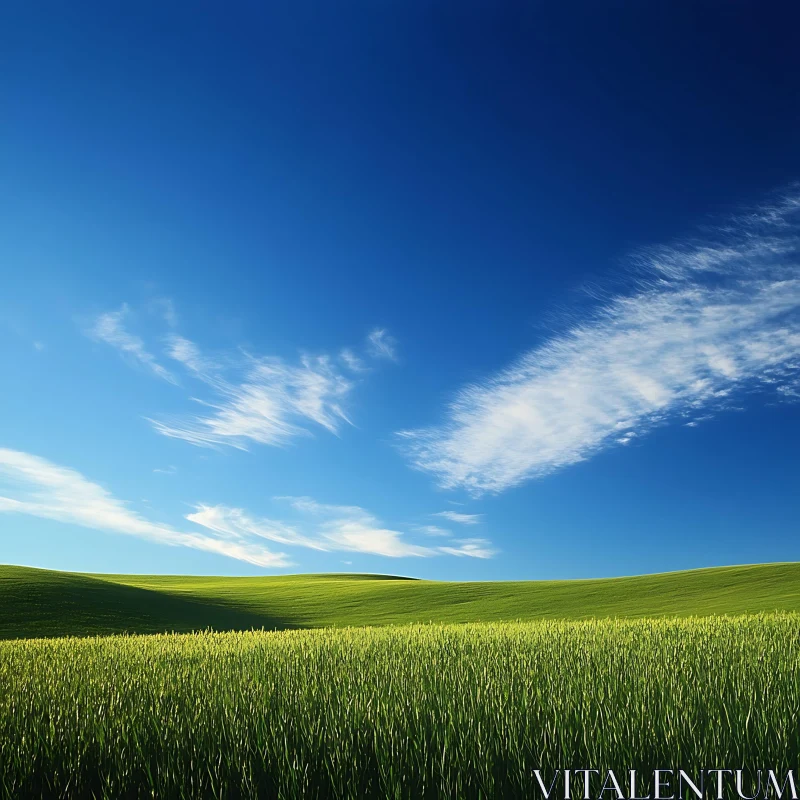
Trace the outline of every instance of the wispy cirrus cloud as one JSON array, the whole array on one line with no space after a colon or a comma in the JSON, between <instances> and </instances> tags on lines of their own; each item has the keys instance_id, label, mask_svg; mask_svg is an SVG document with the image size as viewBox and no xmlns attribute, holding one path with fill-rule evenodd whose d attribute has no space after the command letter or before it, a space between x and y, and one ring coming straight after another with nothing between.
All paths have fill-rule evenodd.
<instances>
[{"instance_id":1,"label":"wispy cirrus cloud","mask_svg":"<svg viewBox=\"0 0 800 800\"><path fill-rule=\"evenodd\" d=\"M342 425L351 423L345 411L345 404L354 386L353 382L340 373L330 357L303 355L295 365L278 358L243 356L240 365L231 362L222 366L203 356L199 348L187 339L175 336L170 339L170 356L182 363L214 391L209 400L198 400L204 412L181 415L165 419L149 419L154 429L162 435L183 440L198 446L216 446L225 445L246 450L249 443L280 446L297 436L310 436L315 425L337 435ZM226 370L240 373L238 377L232 378L225 374Z\"/></svg>"},{"instance_id":2,"label":"wispy cirrus cloud","mask_svg":"<svg viewBox=\"0 0 800 800\"><path fill-rule=\"evenodd\" d=\"M368 372L371 368L368 364L368 360L380 360L397 361L397 341L385 328L375 328L367 335L365 348L361 348L359 355L351 348L345 348L340 351L339 357L349 370L355 373Z\"/></svg>"},{"instance_id":3,"label":"wispy cirrus cloud","mask_svg":"<svg viewBox=\"0 0 800 800\"><path fill-rule=\"evenodd\" d=\"M376 328L369 333L367 338L369 355L374 358L392 360L396 360L397 341L390 335L386 329L380 328Z\"/></svg>"},{"instance_id":4,"label":"wispy cirrus cloud","mask_svg":"<svg viewBox=\"0 0 800 800\"><path fill-rule=\"evenodd\" d=\"M354 353L352 349L348 348L345 348L340 351L340 358L345 365L352 371L357 373L366 371L367 368L362 359Z\"/></svg>"},{"instance_id":5,"label":"wispy cirrus cloud","mask_svg":"<svg viewBox=\"0 0 800 800\"><path fill-rule=\"evenodd\" d=\"M198 507L194 513L187 516L187 520L217 532L223 532L245 538L266 539L287 545L310 548L323 551L343 551L394 558L449 555L482 558L491 558L495 552L487 540L470 539L461 541L449 541L447 546L434 547L409 541L405 532L386 527L374 514L358 506L323 504L309 497L278 497L273 500L288 504L295 512L299 512L299 519L292 520L258 517L240 509L222 505ZM431 536L448 536L449 532L440 529L430 530L414 527L415 531Z\"/></svg>"},{"instance_id":6,"label":"wispy cirrus cloud","mask_svg":"<svg viewBox=\"0 0 800 800\"><path fill-rule=\"evenodd\" d=\"M503 371L462 389L446 410L444 422L431 428L399 432L400 445L414 467L432 474L443 488L463 488L474 494L497 492L587 459L604 448L630 442L671 419L696 420L724 407L735 393L770 384L785 396L800 370L800 189L774 203L730 220L704 239L640 252L633 257L640 276L633 291L608 297L589 317L528 352Z\"/></svg>"},{"instance_id":7,"label":"wispy cirrus cloud","mask_svg":"<svg viewBox=\"0 0 800 800\"><path fill-rule=\"evenodd\" d=\"M489 540L481 538L471 538L454 542L451 546L444 546L439 548L443 553L459 557L470 557L484 559L491 559L497 552L491 545Z\"/></svg>"},{"instance_id":8,"label":"wispy cirrus cloud","mask_svg":"<svg viewBox=\"0 0 800 800\"><path fill-rule=\"evenodd\" d=\"M186 547L232 558L266 568L290 567L293 562L285 552L272 550L269 543L321 551L354 552L393 558L444 555L490 557L491 550L487 543L475 544L478 540L448 543L447 547L428 547L409 542L404 532L385 527L377 517L361 507L323 504L307 497L275 498L289 503L300 516L297 520L273 519L254 515L242 509L223 505L198 504L184 519L194 528L181 529L148 518L134 511L104 488L88 479L79 472L25 452L0 448L0 513L22 514L107 532L134 536L164 545Z\"/></svg>"},{"instance_id":9,"label":"wispy cirrus cloud","mask_svg":"<svg viewBox=\"0 0 800 800\"><path fill-rule=\"evenodd\" d=\"M350 348L344 348L335 356L302 354L294 361L274 356L251 355L240 349L207 356L195 342L177 332L178 318L172 299L159 297L148 302L147 310L168 326L169 330L160 340L164 353L192 377L206 385L205 396L190 398L203 410L166 417L148 418L155 431L165 436L183 440L193 445L207 447L229 446L244 450L252 443L282 447L296 437L311 436L317 427L338 435L343 426L352 424L345 409L350 396L367 371L365 357L393 359L396 342L385 329L374 329L360 355ZM87 335L114 347L130 360L170 383L179 384L175 374L162 365L140 337L130 332L125 325L132 312L126 303L119 310L102 313L86 331Z\"/></svg>"},{"instance_id":10,"label":"wispy cirrus cloud","mask_svg":"<svg viewBox=\"0 0 800 800\"><path fill-rule=\"evenodd\" d=\"M209 374L215 371L217 364L203 356L197 345L184 337L177 334L170 334L165 338L167 356L180 363L187 369L195 373L204 374Z\"/></svg>"},{"instance_id":11,"label":"wispy cirrus cloud","mask_svg":"<svg viewBox=\"0 0 800 800\"><path fill-rule=\"evenodd\" d=\"M43 458L20 451L0 448L0 512L22 514L107 532L134 536L166 545L187 547L233 558L264 567L283 567L291 565L285 554L271 551L260 540L230 532L208 528L204 531L182 531L168 525L152 521L132 510L101 486L89 480L77 471L53 463Z\"/></svg>"},{"instance_id":12,"label":"wispy cirrus cloud","mask_svg":"<svg viewBox=\"0 0 800 800\"><path fill-rule=\"evenodd\" d=\"M155 430L162 435L183 440L198 446L230 446L245 450L250 443L280 446L299 436L310 436L316 426L336 435L343 426L352 424L345 408L358 381L352 375L344 375L338 364L342 361L352 374L366 371L363 360L350 349L341 350L338 359L325 355L302 354L295 364L276 357L254 356L242 353L211 357L205 356L197 344L173 332L165 339L168 356L181 365L213 390L210 399L197 401L207 411L163 419L149 419ZM388 348L388 334L382 331L381 343Z\"/></svg>"},{"instance_id":13,"label":"wispy cirrus cloud","mask_svg":"<svg viewBox=\"0 0 800 800\"><path fill-rule=\"evenodd\" d=\"M291 498L295 508L309 514L300 524L262 517L255 517L241 509L224 506L201 506L186 518L190 521L216 531L248 538L262 538L286 544L324 551L347 551L389 557L423 557L437 554L434 549L408 543L401 532L384 527L373 515L359 507L322 505L308 498Z\"/></svg>"},{"instance_id":14,"label":"wispy cirrus cloud","mask_svg":"<svg viewBox=\"0 0 800 800\"><path fill-rule=\"evenodd\" d=\"M214 506L199 504L193 513L186 515L187 520L215 533L245 541L254 541L267 540L286 545L306 547L319 550L326 549L299 531L296 526L286 522L259 517L254 517L241 509L220 505Z\"/></svg>"},{"instance_id":15,"label":"wispy cirrus cloud","mask_svg":"<svg viewBox=\"0 0 800 800\"><path fill-rule=\"evenodd\" d=\"M409 543L402 532L385 527L372 513L358 506L323 504L309 497L283 497L274 499L287 502L296 510L304 514L312 526L317 541L322 544L323 549L350 551L390 557L405 557L409 556L422 557L436 555L435 551L431 548Z\"/></svg>"},{"instance_id":16,"label":"wispy cirrus cloud","mask_svg":"<svg viewBox=\"0 0 800 800\"><path fill-rule=\"evenodd\" d=\"M126 357L143 367L156 376L173 384L177 384L177 380L173 374L159 363L155 356L147 350L142 339L132 333L126 328L125 321L130 315L130 310L126 303L118 310L100 314L86 332L89 337L97 341L103 342L113 347Z\"/></svg>"},{"instance_id":17,"label":"wispy cirrus cloud","mask_svg":"<svg viewBox=\"0 0 800 800\"><path fill-rule=\"evenodd\" d=\"M467 525L471 525L478 524L482 518L482 514L470 514L446 510L434 514L434 516L442 517L456 523Z\"/></svg>"},{"instance_id":18,"label":"wispy cirrus cloud","mask_svg":"<svg viewBox=\"0 0 800 800\"><path fill-rule=\"evenodd\" d=\"M434 525L418 525L414 527L415 531L422 533L428 536L443 537L449 537L453 534L450 530Z\"/></svg>"}]
</instances>

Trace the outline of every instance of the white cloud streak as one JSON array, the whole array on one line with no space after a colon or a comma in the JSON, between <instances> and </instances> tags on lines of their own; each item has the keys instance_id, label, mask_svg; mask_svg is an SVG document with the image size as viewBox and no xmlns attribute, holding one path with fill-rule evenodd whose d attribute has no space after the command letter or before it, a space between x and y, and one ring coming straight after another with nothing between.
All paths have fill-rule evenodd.
<instances>
[{"instance_id":1,"label":"white cloud streak","mask_svg":"<svg viewBox=\"0 0 800 800\"><path fill-rule=\"evenodd\" d=\"M482 514L469 514L447 510L445 511L435 513L434 516L442 517L456 523L467 525L474 525L479 523L482 518Z\"/></svg>"},{"instance_id":2,"label":"white cloud streak","mask_svg":"<svg viewBox=\"0 0 800 800\"><path fill-rule=\"evenodd\" d=\"M340 351L340 358L347 368L354 372L358 373L366 371L367 369L362 359L357 356L350 348L345 348Z\"/></svg>"},{"instance_id":3,"label":"white cloud streak","mask_svg":"<svg viewBox=\"0 0 800 800\"><path fill-rule=\"evenodd\" d=\"M374 516L360 507L327 505L320 504L310 498L276 498L288 500L294 508L307 516L302 524L310 533L300 532L298 525L280 520L253 517L243 510L220 505L200 507L186 519L215 531L246 537L258 537L286 544L326 551L349 551L389 557L427 556L436 554L434 550L408 543L401 532L385 528ZM317 518L309 521L308 516Z\"/></svg>"},{"instance_id":4,"label":"white cloud streak","mask_svg":"<svg viewBox=\"0 0 800 800\"><path fill-rule=\"evenodd\" d=\"M179 362L186 368L193 372L202 374L212 372L215 365L211 362L203 357L197 345L189 340L177 334L170 334L166 339L166 347L168 356L172 359Z\"/></svg>"},{"instance_id":5,"label":"white cloud streak","mask_svg":"<svg viewBox=\"0 0 800 800\"><path fill-rule=\"evenodd\" d=\"M106 532L133 536L164 545L186 547L229 557L266 568L281 568L293 565L286 553L273 551L267 543L325 551L355 552L392 558L425 557L444 554L489 557L486 543L473 548L469 540L446 547L432 548L408 542L402 532L385 527L374 515L360 507L321 504L308 497L277 498L288 502L303 517L297 522L256 517L241 509L220 505L198 505L185 519L198 529L179 530L168 524L153 521L132 510L102 487L76 471L24 452L0 448L0 513L22 514Z\"/></svg>"},{"instance_id":6,"label":"white cloud streak","mask_svg":"<svg viewBox=\"0 0 800 800\"><path fill-rule=\"evenodd\" d=\"M242 379L233 381L224 378L218 364L204 357L196 345L183 337L174 336L169 339L170 356L183 364L215 391L215 398L211 401L198 401L211 411L207 413L184 415L167 419L149 419L155 430L163 435L184 440L194 445L210 447L224 445L246 450L249 442L279 446L296 437L311 435L310 422L336 435L343 424L351 424L343 407L354 385L337 370L329 357L304 355L295 366L276 358L260 358L246 357Z\"/></svg>"},{"instance_id":7,"label":"white cloud streak","mask_svg":"<svg viewBox=\"0 0 800 800\"><path fill-rule=\"evenodd\" d=\"M170 465L164 468L154 468L152 473L171 475L177 473L177 467L174 465Z\"/></svg>"},{"instance_id":8,"label":"white cloud streak","mask_svg":"<svg viewBox=\"0 0 800 800\"><path fill-rule=\"evenodd\" d=\"M118 311L108 312L99 315L86 334L92 338L110 345L118 350L125 356L142 366L156 376L173 384L177 384L177 380L172 373L161 365L152 353L147 350L141 338L132 334L126 329L124 321L129 314L129 307L124 304Z\"/></svg>"},{"instance_id":9,"label":"white cloud streak","mask_svg":"<svg viewBox=\"0 0 800 800\"><path fill-rule=\"evenodd\" d=\"M363 356L346 347L335 356L302 354L295 364L277 357L251 356L241 351L208 357L197 344L176 332L178 318L170 298L154 298L147 309L162 318L171 330L161 339L166 355L212 391L204 398L190 398L207 410L161 418L148 418L155 431L167 437L181 439L196 446L209 447L229 446L245 450L252 443L283 447L294 438L313 435L314 428L322 428L337 436L343 426L351 424L345 408L361 374L369 371ZM146 347L144 341L126 328L126 319L132 314L126 303L119 310L102 313L85 333L92 338L113 346L128 359L168 382L179 384L174 374L163 366ZM366 350L371 357L394 360L395 340L383 329L375 329L368 336Z\"/></svg>"},{"instance_id":10,"label":"white cloud streak","mask_svg":"<svg viewBox=\"0 0 800 800\"><path fill-rule=\"evenodd\" d=\"M349 348L339 351L338 359L325 355L302 355L297 363L292 364L280 358L247 356L216 358L206 357L195 343L173 332L166 339L167 354L214 390L212 400L196 400L210 412L183 415L166 419L148 419L155 430L162 435L183 440L197 446L213 447L225 445L245 450L252 443L282 447L296 437L312 435L314 428L318 426L337 436L343 426L352 424L346 412L346 406L357 381L352 375L346 376L337 364L343 364L352 373L367 372L364 361ZM383 331L374 331L376 345L385 355L392 352L393 340Z\"/></svg>"},{"instance_id":11,"label":"white cloud streak","mask_svg":"<svg viewBox=\"0 0 800 800\"><path fill-rule=\"evenodd\" d=\"M428 536L441 537L448 537L452 535L451 531L435 525L422 525L420 526L415 526L414 530Z\"/></svg>"},{"instance_id":12,"label":"white cloud streak","mask_svg":"<svg viewBox=\"0 0 800 800\"><path fill-rule=\"evenodd\" d=\"M213 534L178 530L168 525L154 522L131 510L102 487L92 482L76 471L24 452L0 448L0 512L23 514L106 532L129 535L166 545L187 547L233 558L264 567L284 567L291 565L284 553L274 553L259 542L233 532L213 530Z\"/></svg>"},{"instance_id":13,"label":"white cloud streak","mask_svg":"<svg viewBox=\"0 0 800 800\"><path fill-rule=\"evenodd\" d=\"M484 559L490 559L498 552L493 548L488 540L480 538L471 538L462 540L455 542L453 546L444 546L439 548L443 553L459 557L470 557Z\"/></svg>"},{"instance_id":14,"label":"white cloud streak","mask_svg":"<svg viewBox=\"0 0 800 800\"><path fill-rule=\"evenodd\" d=\"M294 509L312 517L316 518L316 535L326 549L343 550L393 557L415 556L422 557L434 555L435 551L430 548L412 544L405 541L401 532L385 528L373 514L358 506L350 506L322 504L309 497L285 497L276 499L288 501Z\"/></svg>"},{"instance_id":15,"label":"white cloud streak","mask_svg":"<svg viewBox=\"0 0 800 800\"><path fill-rule=\"evenodd\" d=\"M387 330L380 328L376 328L370 332L367 338L369 355L377 359L385 359L395 361L397 357L396 352L397 343L395 339L389 334Z\"/></svg>"},{"instance_id":16,"label":"white cloud streak","mask_svg":"<svg viewBox=\"0 0 800 800\"><path fill-rule=\"evenodd\" d=\"M254 518L241 509L219 506L198 505L195 512L186 516L186 520L219 534L245 541L270 540L281 544L307 547L320 550L326 549L313 540L303 535L293 526L284 522L262 518Z\"/></svg>"},{"instance_id":17,"label":"white cloud streak","mask_svg":"<svg viewBox=\"0 0 800 800\"><path fill-rule=\"evenodd\" d=\"M634 261L644 276L633 292L608 298L588 319L530 351L500 373L462 389L448 407L443 423L432 428L399 432L400 444L414 467L432 474L442 488L464 488L473 494L496 493L586 459L614 444L625 444L672 419L697 418L724 407L733 393L771 384L785 396L800 367L800 191L751 214L739 216L718 229L713 240L652 249L635 255Z\"/></svg>"},{"instance_id":18,"label":"white cloud streak","mask_svg":"<svg viewBox=\"0 0 800 800\"><path fill-rule=\"evenodd\" d=\"M393 530L377 527L376 522L369 518L365 521L359 520L334 520L326 524L323 529L323 536L331 545L331 549L343 550L394 558L401 557L424 557L436 554L431 548L412 544L405 541L401 533Z\"/></svg>"},{"instance_id":19,"label":"white cloud streak","mask_svg":"<svg viewBox=\"0 0 800 800\"><path fill-rule=\"evenodd\" d=\"M374 515L361 507L323 504L309 497L278 497L273 500L285 502L302 516L300 520L291 522L254 516L243 510L222 505L200 507L186 519L216 532L239 536L245 540L254 538L266 539L288 545L305 547L323 551L343 551L394 558L448 555L490 558L494 553L488 541L481 539L471 539L449 542L447 547L431 547L408 542L403 532L385 527ZM434 526L426 526L413 529L429 536L449 536L449 532Z\"/></svg>"}]
</instances>

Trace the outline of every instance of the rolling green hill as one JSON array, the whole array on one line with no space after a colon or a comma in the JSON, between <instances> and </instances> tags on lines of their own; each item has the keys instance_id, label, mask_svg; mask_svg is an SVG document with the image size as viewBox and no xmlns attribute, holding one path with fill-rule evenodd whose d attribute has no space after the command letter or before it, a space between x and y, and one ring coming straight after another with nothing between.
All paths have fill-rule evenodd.
<instances>
[{"instance_id":1,"label":"rolling green hill","mask_svg":"<svg viewBox=\"0 0 800 800\"><path fill-rule=\"evenodd\" d=\"M456 622L556 618L689 616L783 610L800 611L800 562L717 568L612 579L557 581L448 583L369 575L310 575L246 578L177 576L90 575L0 565L0 639L120 633L186 632L208 628L227 630L254 628L276 629L437 621Z\"/></svg>"}]
</instances>

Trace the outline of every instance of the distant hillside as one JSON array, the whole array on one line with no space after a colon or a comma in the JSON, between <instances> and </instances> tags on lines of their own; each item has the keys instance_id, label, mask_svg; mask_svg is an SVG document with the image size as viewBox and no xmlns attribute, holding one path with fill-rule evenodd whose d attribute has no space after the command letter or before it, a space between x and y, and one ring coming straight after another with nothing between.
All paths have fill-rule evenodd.
<instances>
[{"instance_id":1,"label":"distant hillside","mask_svg":"<svg viewBox=\"0 0 800 800\"><path fill-rule=\"evenodd\" d=\"M0 565L0 638L128 633L181 632L210 628L221 630L256 628L275 629L438 621L455 622L550 618L628 617L727 614L782 610L800 611L800 562L717 568L612 579L557 581L448 583L366 575L308 575L248 578L172 576L88 575Z\"/></svg>"}]
</instances>

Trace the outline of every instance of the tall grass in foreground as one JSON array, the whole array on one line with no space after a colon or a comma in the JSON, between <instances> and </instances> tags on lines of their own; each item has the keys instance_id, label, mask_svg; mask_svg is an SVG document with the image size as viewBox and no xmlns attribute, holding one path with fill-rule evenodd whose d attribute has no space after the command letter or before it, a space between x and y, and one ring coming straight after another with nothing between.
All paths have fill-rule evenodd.
<instances>
[{"instance_id":1,"label":"tall grass in foreground","mask_svg":"<svg viewBox=\"0 0 800 800\"><path fill-rule=\"evenodd\" d=\"M532 797L532 769L574 768L625 769L749 767L798 768L800 743L800 614L729 618L413 626L409 627L19 641L0 643L0 791L4 796L189 797Z\"/></svg>"}]
</instances>

